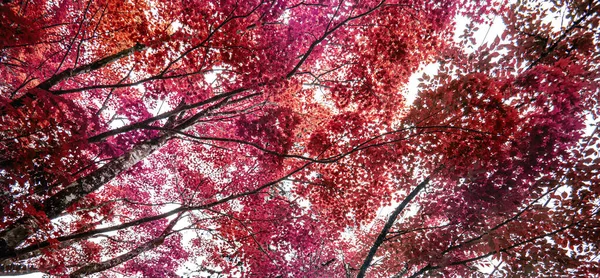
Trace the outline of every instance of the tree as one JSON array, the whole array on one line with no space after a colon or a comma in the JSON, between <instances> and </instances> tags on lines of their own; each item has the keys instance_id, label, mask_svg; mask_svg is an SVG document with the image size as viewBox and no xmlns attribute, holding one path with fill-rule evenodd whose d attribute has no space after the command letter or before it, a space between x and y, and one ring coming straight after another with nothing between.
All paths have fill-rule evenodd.
<instances>
[{"instance_id":1,"label":"tree","mask_svg":"<svg viewBox=\"0 0 600 278\"><path fill-rule=\"evenodd\" d=\"M96 273L150 276L209 275L341 277L364 276L475 275L487 264L494 263L493 274L547 273L553 275L598 273L598 133L583 136L586 116L594 122L598 115L599 5L592 1L558 2L540 6L532 3L505 4L474 1L141 1L32 1L6 1L0 4L2 97L0 104L1 147L0 166L2 217L0 240L0 265L14 269L23 264L49 274L79 277ZM466 29L463 43L452 42L453 19L460 14L477 23L488 23L493 16L502 16L508 28L502 37L480 48L471 43L475 24ZM403 101L403 88L421 64L436 61L442 66L435 77L424 76L419 97L412 106ZM379 207L399 204L385 222L376 216ZM545 16L562 15L561 25L555 29Z\"/></svg>"}]
</instances>

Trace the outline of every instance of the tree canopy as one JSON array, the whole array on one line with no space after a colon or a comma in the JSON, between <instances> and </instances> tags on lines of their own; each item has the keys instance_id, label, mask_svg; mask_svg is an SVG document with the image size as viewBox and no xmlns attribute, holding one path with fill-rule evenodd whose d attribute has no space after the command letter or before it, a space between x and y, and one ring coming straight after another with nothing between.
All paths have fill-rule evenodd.
<instances>
[{"instance_id":1,"label":"tree canopy","mask_svg":"<svg viewBox=\"0 0 600 278\"><path fill-rule=\"evenodd\" d=\"M168 0L7 0L0 4L0 271L40 272L59 276L143 277L427 277L583 276L600 273L600 169L598 124L600 91L600 2L589 0L550 1L390 0ZM422 76L416 101L405 99L410 77L430 62L440 66L436 74ZM476 42L475 31L501 17L506 29L500 35ZM464 30L455 30L457 17L470 21Z\"/></svg>"}]
</instances>

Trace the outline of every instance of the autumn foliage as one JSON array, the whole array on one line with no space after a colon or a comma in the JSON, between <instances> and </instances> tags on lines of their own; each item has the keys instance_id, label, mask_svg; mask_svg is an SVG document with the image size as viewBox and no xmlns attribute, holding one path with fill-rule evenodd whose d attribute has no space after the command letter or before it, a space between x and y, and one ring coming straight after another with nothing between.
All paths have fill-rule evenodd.
<instances>
[{"instance_id":1,"label":"autumn foliage","mask_svg":"<svg viewBox=\"0 0 600 278\"><path fill-rule=\"evenodd\" d=\"M600 2L587 0L499 2L459 0L330 1L286 0L213 1L97 0L13 0L0 3L0 270L17 269L62 276L79 277L102 273L103 277L373 277L586 276L600 273L600 173L598 121L600 114ZM415 102L405 99L410 77L426 64L439 65L436 75L422 75ZM478 28L486 28L501 18L505 28L499 37L474 38ZM464 30L455 29L457 17L469 22Z\"/></svg>"}]
</instances>

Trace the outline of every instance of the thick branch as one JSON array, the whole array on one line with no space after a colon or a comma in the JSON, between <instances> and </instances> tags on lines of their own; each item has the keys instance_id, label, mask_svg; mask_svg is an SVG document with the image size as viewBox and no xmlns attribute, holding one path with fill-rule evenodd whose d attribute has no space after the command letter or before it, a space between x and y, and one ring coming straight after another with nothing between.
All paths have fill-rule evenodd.
<instances>
[{"instance_id":1,"label":"thick branch","mask_svg":"<svg viewBox=\"0 0 600 278\"><path fill-rule=\"evenodd\" d=\"M255 194L284 180L301 171L313 163L309 162L290 172L284 176L276 180L266 183L261 186L249 191L231 195L225 198L209 203L201 205L189 207L179 207L170 211L161 214L143 218L111 227L101 228L89 231L69 235L56 238L59 242L63 242L71 240L75 240L84 239L94 235L120 230L165 218L180 213L190 211L208 209L227 202L243 197ZM0 261L9 260L16 257L17 259L28 253L36 251L42 248L48 247L51 244L46 240L45 242L37 243L24 248L19 249L9 254L0 254Z\"/></svg>"},{"instance_id":2,"label":"thick branch","mask_svg":"<svg viewBox=\"0 0 600 278\"><path fill-rule=\"evenodd\" d=\"M590 8L586 13L572 23L569 28L568 28L557 38L553 44L549 47L534 61L528 66L528 70L532 68L538 64L546 57L551 54L564 39L575 29L587 18L591 15L593 14L594 8Z\"/></svg>"},{"instance_id":3,"label":"thick branch","mask_svg":"<svg viewBox=\"0 0 600 278\"><path fill-rule=\"evenodd\" d=\"M133 166L153 152L168 140L168 135L163 135L162 137L137 145L128 152L106 164L92 173L75 181L48 199L44 203L44 212L49 219L57 217L60 213L79 200L109 182L122 172ZM12 225L0 234L0 248L0 257L10 256L15 252L11 251L20 244L34 232L35 220L29 216L25 216Z\"/></svg>"},{"instance_id":4,"label":"thick branch","mask_svg":"<svg viewBox=\"0 0 600 278\"><path fill-rule=\"evenodd\" d=\"M182 105L177 108L172 110L147 119L139 122L118 128L96 135L92 137L88 138L88 142L99 142L111 136L130 131L136 130L150 125L155 122L172 116L188 110L200 107L213 102L232 97L243 92L249 90L245 88L239 88L222 94L216 95L212 97L196 103L186 105ZM204 111L209 112L209 109Z\"/></svg>"},{"instance_id":5,"label":"thick branch","mask_svg":"<svg viewBox=\"0 0 600 278\"><path fill-rule=\"evenodd\" d=\"M77 75L93 71L101 68L124 57L126 57L134 53L145 49L145 46L141 44L137 44L134 46L126 49L114 54L95 61L88 64L84 65L71 69L67 69L60 72L54 75L48 79L35 86L40 89L48 90L55 85L64 80ZM22 96L14 100L9 104L14 107L18 107L22 106L25 98L36 98L32 93L27 93Z\"/></svg>"},{"instance_id":6,"label":"thick branch","mask_svg":"<svg viewBox=\"0 0 600 278\"><path fill-rule=\"evenodd\" d=\"M430 182L431 174L415 188L401 203L393 212L388 219L385 225L375 241L371 247L369 252L362 265L356 278L364 278L369 267L377 251L380 246L385 240L391 228L395 222L398 216L408 204L413 199L417 196L420 191Z\"/></svg>"},{"instance_id":7,"label":"thick branch","mask_svg":"<svg viewBox=\"0 0 600 278\"><path fill-rule=\"evenodd\" d=\"M30 265L24 264L9 264L7 265L0 265L0 276L10 276L25 275L35 273L39 273L40 271L35 267Z\"/></svg>"},{"instance_id":8,"label":"thick branch","mask_svg":"<svg viewBox=\"0 0 600 278\"><path fill-rule=\"evenodd\" d=\"M138 43L132 47L123 50L119 52L88 64L84 65L71 69L67 69L53 76L45 81L41 83L37 86L38 88L48 90L55 85L64 80L71 77L99 69L105 66L122 58L145 49L144 45Z\"/></svg>"},{"instance_id":9,"label":"thick branch","mask_svg":"<svg viewBox=\"0 0 600 278\"><path fill-rule=\"evenodd\" d=\"M114 267L130 260L136 257L140 254L153 249L159 246L164 242L165 238L171 234L171 231L179 219L179 217L177 217L169 223L169 224L163 232L162 235L152 240L147 242L128 252L124 254L109 260L98 263L89 264L70 274L70 277L82 277L103 271Z\"/></svg>"}]
</instances>

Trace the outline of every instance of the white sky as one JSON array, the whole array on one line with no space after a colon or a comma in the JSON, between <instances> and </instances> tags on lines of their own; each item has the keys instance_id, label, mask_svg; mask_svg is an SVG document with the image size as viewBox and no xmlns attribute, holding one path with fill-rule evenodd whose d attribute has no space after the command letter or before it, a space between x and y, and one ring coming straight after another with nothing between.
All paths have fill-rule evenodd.
<instances>
[{"instance_id":1,"label":"white sky","mask_svg":"<svg viewBox=\"0 0 600 278\"><path fill-rule=\"evenodd\" d=\"M420 82L417 80L425 73L431 76L437 73L439 66L437 63L431 63L426 65L422 65L421 69L413 74L410 78L407 87L408 93L405 95L407 104L412 104L416 97L418 92L418 86ZM492 26L480 26L479 30L475 34L475 38L478 46L485 42L493 41L496 37L500 35L505 28L501 18L498 17L494 19ZM454 40L456 41L460 41L459 37L463 32L470 20L463 16L456 17Z\"/></svg>"}]
</instances>

